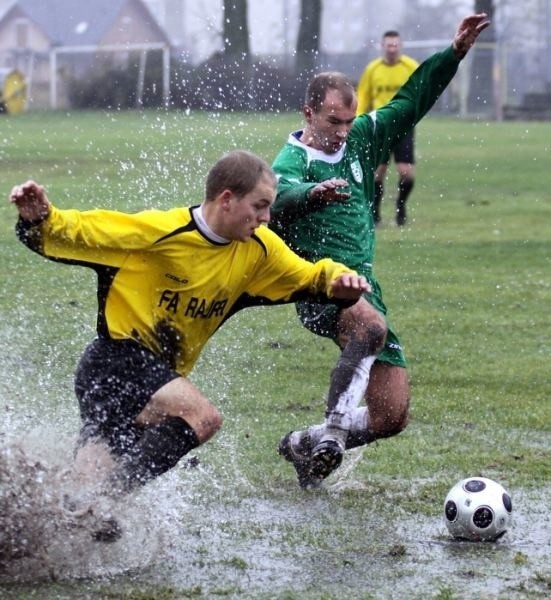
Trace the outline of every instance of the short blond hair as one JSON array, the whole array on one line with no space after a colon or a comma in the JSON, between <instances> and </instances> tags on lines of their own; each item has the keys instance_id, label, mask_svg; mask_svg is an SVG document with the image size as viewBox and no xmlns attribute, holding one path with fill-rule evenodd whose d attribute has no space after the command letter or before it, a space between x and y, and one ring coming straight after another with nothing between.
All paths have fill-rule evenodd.
<instances>
[{"instance_id":1,"label":"short blond hair","mask_svg":"<svg viewBox=\"0 0 551 600\"><path fill-rule=\"evenodd\" d=\"M276 184L276 178L272 169L264 160L252 153L244 150L236 150L226 154L217 161L210 170L207 176L205 190L205 197L207 201L213 200L219 194L229 188L239 199L253 190L263 176L270 180L275 188Z\"/></svg>"}]
</instances>

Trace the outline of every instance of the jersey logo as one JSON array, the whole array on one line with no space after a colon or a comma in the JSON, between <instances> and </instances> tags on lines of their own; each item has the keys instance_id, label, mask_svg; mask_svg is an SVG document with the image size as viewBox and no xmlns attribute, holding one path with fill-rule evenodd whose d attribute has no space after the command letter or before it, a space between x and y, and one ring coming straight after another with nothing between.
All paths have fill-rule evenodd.
<instances>
[{"instance_id":1,"label":"jersey logo","mask_svg":"<svg viewBox=\"0 0 551 600\"><path fill-rule=\"evenodd\" d=\"M358 183L362 183L363 179L363 172L360 164L358 160L355 160L351 165L351 171L355 181Z\"/></svg>"},{"instance_id":2,"label":"jersey logo","mask_svg":"<svg viewBox=\"0 0 551 600\"><path fill-rule=\"evenodd\" d=\"M193 296L189 298L187 306L183 310L185 317L190 317L194 319L201 318L220 318L224 316L224 312L229 300L228 298L218 299L208 299ZM179 292L167 289L162 291L157 307L162 307L167 311L176 314L180 308L180 301L181 297Z\"/></svg>"},{"instance_id":3,"label":"jersey logo","mask_svg":"<svg viewBox=\"0 0 551 600\"><path fill-rule=\"evenodd\" d=\"M189 280L188 279L179 277L170 273L165 273L165 277L179 283L185 284L189 283Z\"/></svg>"}]
</instances>

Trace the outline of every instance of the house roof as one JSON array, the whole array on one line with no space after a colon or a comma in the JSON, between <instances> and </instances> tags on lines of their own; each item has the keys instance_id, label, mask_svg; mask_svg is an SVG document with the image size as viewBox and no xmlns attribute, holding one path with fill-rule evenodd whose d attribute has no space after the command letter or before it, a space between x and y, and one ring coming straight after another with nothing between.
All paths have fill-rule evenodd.
<instances>
[{"instance_id":1,"label":"house roof","mask_svg":"<svg viewBox=\"0 0 551 600\"><path fill-rule=\"evenodd\" d=\"M152 26L159 31L159 40L168 42L166 34L149 11L148 7L140 0L15 0L2 19L8 16L10 12L18 7L22 11L44 31L54 46L70 46L97 45L113 24L124 6L131 2L138 3L144 11L144 15L149 16Z\"/></svg>"}]
</instances>

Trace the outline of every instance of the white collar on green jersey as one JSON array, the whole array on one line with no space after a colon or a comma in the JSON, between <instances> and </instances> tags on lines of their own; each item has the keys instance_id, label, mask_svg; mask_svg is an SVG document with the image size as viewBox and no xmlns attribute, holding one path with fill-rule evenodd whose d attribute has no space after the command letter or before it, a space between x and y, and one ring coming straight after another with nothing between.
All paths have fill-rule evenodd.
<instances>
[{"instance_id":1,"label":"white collar on green jersey","mask_svg":"<svg viewBox=\"0 0 551 600\"><path fill-rule=\"evenodd\" d=\"M288 143L300 147L306 152L308 160L308 164L313 160L321 161L332 164L336 164L342 160L346 146L346 141L338 151L332 154L328 154L320 150L315 149L302 143L299 139L302 133L302 130L298 130L291 133L288 139Z\"/></svg>"}]
</instances>

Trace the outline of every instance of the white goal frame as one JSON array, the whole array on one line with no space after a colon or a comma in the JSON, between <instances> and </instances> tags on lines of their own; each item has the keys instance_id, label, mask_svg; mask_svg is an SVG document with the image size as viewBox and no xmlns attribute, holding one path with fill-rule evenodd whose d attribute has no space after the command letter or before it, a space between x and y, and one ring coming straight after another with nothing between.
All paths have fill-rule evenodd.
<instances>
[{"instance_id":1,"label":"white goal frame","mask_svg":"<svg viewBox=\"0 0 551 600\"><path fill-rule=\"evenodd\" d=\"M90 54L114 53L138 51L141 52L137 89L137 100L139 105L141 102L141 97L143 90L143 82L145 74L145 61L146 53L151 50L162 50L163 94L163 105L168 108L170 99L170 50L169 46L163 43L138 43L137 44L86 46L61 46L52 49L49 54L50 82L50 108L55 110L58 106L58 91L57 70L58 56L64 54L81 54L85 53Z\"/></svg>"},{"instance_id":2,"label":"white goal frame","mask_svg":"<svg viewBox=\"0 0 551 600\"><path fill-rule=\"evenodd\" d=\"M499 121L503 119L503 111L506 95L506 73L503 67L504 59L504 50L497 42L483 42L477 41L475 49L490 50L494 51L494 66L492 74L493 99L495 104L494 109L494 118ZM469 116L468 99L471 80L470 76L472 67L473 52L471 50L461 63L457 73L459 85L459 117L465 117ZM413 48L427 48L433 51L440 48L444 48L450 45L449 39L427 39L429 40L409 41L403 44L404 49Z\"/></svg>"}]
</instances>

